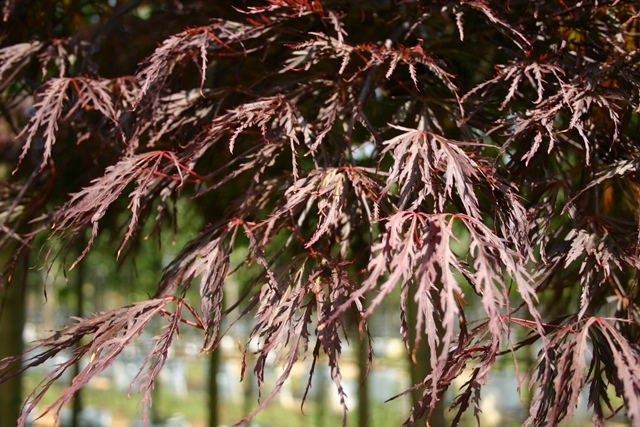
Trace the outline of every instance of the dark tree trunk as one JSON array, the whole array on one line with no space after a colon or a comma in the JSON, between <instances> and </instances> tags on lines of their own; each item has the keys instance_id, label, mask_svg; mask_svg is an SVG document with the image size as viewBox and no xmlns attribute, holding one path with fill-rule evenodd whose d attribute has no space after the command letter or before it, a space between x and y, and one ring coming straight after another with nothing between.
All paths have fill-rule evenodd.
<instances>
[{"instance_id":1,"label":"dark tree trunk","mask_svg":"<svg viewBox=\"0 0 640 427\"><path fill-rule=\"evenodd\" d=\"M419 383L427 376L431 373L431 367L430 360L431 356L426 336L423 336L417 349L415 349L415 362L409 358L409 366L411 382L413 384ZM426 421L428 426L435 427L445 426L445 419L444 415L445 411L444 403L441 399L437 404L429 418L426 416L414 423L416 427L424 427ZM407 303L407 315L409 339L412 345L415 341L416 328L417 318L417 305L410 294ZM412 404L414 405L419 402L422 395L422 389L420 388L411 392Z\"/></svg>"},{"instance_id":2,"label":"dark tree trunk","mask_svg":"<svg viewBox=\"0 0 640 427\"><path fill-rule=\"evenodd\" d=\"M80 262L75 269L75 273L72 277L73 283L71 284L75 295L75 316L82 318L84 314L84 303L83 288L85 277L85 262ZM80 414L82 410L82 388L76 392L72 405L72 412L71 427L80 427ZM82 368L79 360L74 366L73 373L74 378L79 374Z\"/></svg>"},{"instance_id":3,"label":"dark tree trunk","mask_svg":"<svg viewBox=\"0 0 640 427\"><path fill-rule=\"evenodd\" d=\"M16 265L11 282L7 283L7 277L3 278L0 293L0 359L9 356L13 356L23 352L24 346L22 337L25 319L25 294L27 257L23 255ZM10 380L0 384L0 427L15 427L19 416L22 403L22 376L19 375ZM4 248L2 253L4 260L10 260L13 255L13 249L9 246Z\"/></svg>"},{"instance_id":4,"label":"dark tree trunk","mask_svg":"<svg viewBox=\"0 0 640 427\"><path fill-rule=\"evenodd\" d=\"M208 385L209 403L208 401L209 409L209 427L217 427L219 424L219 417L218 404L219 398L217 380L217 376L220 364L220 354L221 348L219 347L211 352L209 359L209 372Z\"/></svg>"},{"instance_id":5,"label":"dark tree trunk","mask_svg":"<svg viewBox=\"0 0 640 427\"><path fill-rule=\"evenodd\" d=\"M368 359L369 345L367 337L363 336L359 341L357 352L358 374L359 387L358 388L358 427L368 427L369 425L370 402L369 389L369 382L365 380L367 375Z\"/></svg>"}]
</instances>

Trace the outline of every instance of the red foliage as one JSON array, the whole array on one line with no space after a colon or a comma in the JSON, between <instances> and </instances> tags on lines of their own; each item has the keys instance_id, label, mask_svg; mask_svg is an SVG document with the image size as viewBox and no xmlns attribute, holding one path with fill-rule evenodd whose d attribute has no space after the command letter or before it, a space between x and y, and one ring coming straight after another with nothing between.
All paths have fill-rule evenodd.
<instances>
[{"instance_id":1,"label":"red foliage","mask_svg":"<svg viewBox=\"0 0 640 427\"><path fill-rule=\"evenodd\" d=\"M249 245L242 265L260 269L243 298L245 315L255 314L250 340L259 342L254 373L262 386L266 358L274 353L285 367L274 388L241 423L251 418L277 394L297 361L311 354L314 368L324 352L346 416L345 392L341 383L340 356L344 337L354 334L347 324L358 322L363 340L369 340L368 318L397 287L400 293L401 333L410 356L424 339L431 351L430 374L411 389L423 390L405 425L429 413L468 363L473 373L453 403L455 425L470 406L478 417L480 391L497 359L539 342L541 350L527 380L534 391L527 425L554 425L571 417L581 392L587 387L596 425L620 409L612 406L608 390L616 390L633 425L640 426L640 314L637 174L640 168L640 153L636 142L640 108L639 11L634 1L518 1L390 2L272 1L235 8L150 1L148 22L173 23L152 36L135 30L137 1L115 8L89 6L99 23L93 28L86 17L71 21L59 13L28 32L10 23L33 19L33 12L19 2L5 1L0 48L0 83L6 120L23 97L35 95L32 113L18 138L23 145L18 173L0 201L8 210L1 232L26 248L41 231L67 251L85 230L91 230L82 261L102 228L111 227L121 240L117 256L127 256L140 241L143 224L172 216L176 198L197 199L210 223L166 266L156 294L149 300L83 319L45 339L27 353L21 372L88 338L69 360L49 374L25 402L24 416L36 407L47 388L77 359L90 354L90 362L51 408L57 412L89 379L109 365L154 316L165 316L166 325L148 356L149 367L142 373L145 409L150 403L150 389L187 308L197 320L189 324L204 329L203 351L213 351L219 343L223 301L234 250ZM114 27L149 50L144 58L122 51L121 63L141 65L133 76L106 67L107 41L119 36ZM195 280L199 282L201 305L193 308L182 298ZM605 189L620 196L617 206L600 207ZM128 215L123 228L105 220L110 212ZM75 177L72 159L83 158L84 175ZM39 195L33 183L49 180L52 188ZM407 303L417 303L417 319L407 318ZM18 356L0 361L0 371L20 360ZM18 205L27 207L18 215L28 227L11 215ZM467 301L476 301L481 314L468 309ZM520 341L513 337L524 328L528 335ZM87 22L88 32L75 27Z\"/></svg>"}]
</instances>

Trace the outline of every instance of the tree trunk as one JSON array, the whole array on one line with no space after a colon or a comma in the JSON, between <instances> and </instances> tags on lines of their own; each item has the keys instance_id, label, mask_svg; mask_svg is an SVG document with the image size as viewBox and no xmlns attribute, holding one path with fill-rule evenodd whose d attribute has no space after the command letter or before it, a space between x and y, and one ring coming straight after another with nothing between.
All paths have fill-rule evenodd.
<instances>
[{"instance_id":1,"label":"tree trunk","mask_svg":"<svg viewBox=\"0 0 640 427\"><path fill-rule=\"evenodd\" d=\"M368 355L369 347L367 336L365 334L359 341L357 352L358 376L359 385L358 390L358 427L368 427L369 425L370 402L369 389L369 383L366 378L367 374Z\"/></svg>"},{"instance_id":2,"label":"tree trunk","mask_svg":"<svg viewBox=\"0 0 640 427\"><path fill-rule=\"evenodd\" d=\"M256 387L254 383L255 380L253 376L249 375L245 375L243 382L243 414L248 414L252 412L254 403L257 399L256 398ZM252 366L254 362L254 358L252 352L247 350L246 359L246 366L248 367ZM254 420L252 419L246 425L250 427L255 426ZM245 316L246 319L248 316Z\"/></svg>"},{"instance_id":3,"label":"tree trunk","mask_svg":"<svg viewBox=\"0 0 640 427\"><path fill-rule=\"evenodd\" d=\"M209 427L218 427L219 423L219 416L218 405L219 397L218 393L217 376L220 364L220 354L221 348L219 347L212 351L209 358L209 376L208 380L209 408Z\"/></svg>"},{"instance_id":4,"label":"tree trunk","mask_svg":"<svg viewBox=\"0 0 640 427\"><path fill-rule=\"evenodd\" d=\"M72 276L73 281L71 284L75 299L76 306L75 317L82 318L84 314L84 303L83 288L85 277L85 262L80 262L77 266L75 272ZM82 389L80 389L75 393L72 405L72 410L71 427L80 427L80 414L82 410ZM73 373L74 378L81 372L81 361L79 361L74 364ZM76 345L79 346L80 342Z\"/></svg>"},{"instance_id":5,"label":"tree trunk","mask_svg":"<svg viewBox=\"0 0 640 427\"><path fill-rule=\"evenodd\" d=\"M417 349L415 349L415 363L409 357L409 366L411 381L412 385L422 382L424 378L431 373L430 352L426 337L427 336L423 336ZM444 415L445 411L444 403L441 399L437 403L430 417L424 416L422 419L415 421L414 426L423 426L438 427L445 426L445 419ZM415 342L417 317L417 305L410 294L407 303L407 312L408 334L411 345ZM422 389L418 389L411 392L412 404L414 405L418 403L422 395Z\"/></svg>"},{"instance_id":6,"label":"tree trunk","mask_svg":"<svg viewBox=\"0 0 640 427\"><path fill-rule=\"evenodd\" d=\"M315 412L315 423L316 427L326 427L327 423L327 415L328 411L327 400L327 387L328 383L326 375L323 369L319 369L316 375L317 381L317 392Z\"/></svg>"},{"instance_id":7,"label":"tree trunk","mask_svg":"<svg viewBox=\"0 0 640 427\"><path fill-rule=\"evenodd\" d=\"M23 254L16 264L10 284L4 276L0 292L0 359L19 354L25 350L22 337L25 319L26 270L28 257ZM15 427L20 414L22 402L22 376L19 375L10 380L0 384L0 427ZM2 250L3 260L10 260L13 255L13 251L10 245ZM18 366L8 368L12 370Z\"/></svg>"}]
</instances>

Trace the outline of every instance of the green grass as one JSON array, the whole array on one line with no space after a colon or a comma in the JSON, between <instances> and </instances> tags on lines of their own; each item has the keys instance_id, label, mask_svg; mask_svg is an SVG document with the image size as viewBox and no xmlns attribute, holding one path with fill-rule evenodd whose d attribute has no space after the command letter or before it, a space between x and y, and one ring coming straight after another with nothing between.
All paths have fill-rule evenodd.
<instances>
[{"instance_id":1,"label":"green grass","mask_svg":"<svg viewBox=\"0 0 640 427\"><path fill-rule=\"evenodd\" d=\"M341 425L342 417L341 412L330 411L324 404L318 411L318 405L312 401L306 401L303 412L298 408L284 408L275 400L256 416L254 421L261 426L284 427L332 426ZM159 385L152 410L161 420L179 413L184 416L195 426L203 426L207 424L208 414L207 394L202 387L190 387L187 398L179 399L163 386ZM82 392L83 405L109 410L115 421L114 426L118 426L118 420L129 420L140 419L142 415L142 407L139 403L141 396L133 389L130 398L125 392L103 387L99 381L90 383ZM405 409L400 402L390 402L383 404L372 404L371 427L400 426L406 416ZM220 424L229 426L240 420L247 412L247 408L242 400L242 396L231 396L219 402ZM38 415L56 400L65 385L57 382L45 395L38 407ZM33 373L28 373L24 382L25 390L32 390L40 378ZM348 425L357 425L355 408L351 408L348 417ZM258 403L254 398L249 404L250 409L255 408ZM190 373L190 385L194 382Z\"/></svg>"},{"instance_id":2,"label":"green grass","mask_svg":"<svg viewBox=\"0 0 640 427\"><path fill-rule=\"evenodd\" d=\"M190 363L187 370L188 396L183 399L178 397L166 386L162 384L155 390L152 411L159 419L165 419L179 413L188 419L194 427L206 427L209 414L208 396L205 390L206 369L201 359ZM327 404L309 400L304 404L304 413L297 407L283 407L277 399L263 410L255 419L255 423L265 427L323 427L338 426L342 424L342 412L329 409ZM129 398L126 392L113 389L107 380L92 381L82 392L83 406L89 406L110 411L114 420L114 427L129 426L129 421L142 418L142 407L139 403L141 396L134 388ZM392 401L387 403L371 402L370 427L380 427L401 426L409 414L406 402ZM242 396L223 396L218 406L221 425L232 425L257 406L256 397L245 403ZM56 383L43 398L38 408L38 414L55 401L64 387L63 383ZM31 391L42 378L43 370L33 370L28 372L24 380L24 390ZM506 413L499 423L500 427L510 427L521 426L523 419L508 418ZM352 407L348 415L348 426L357 426L357 408ZM471 409L463 417L461 426L475 425ZM569 426L593 425L576 419ZM270 390L264 389L264 395ZM447 415L452 418L453 413Z\"/></svg>"}]
</instances>

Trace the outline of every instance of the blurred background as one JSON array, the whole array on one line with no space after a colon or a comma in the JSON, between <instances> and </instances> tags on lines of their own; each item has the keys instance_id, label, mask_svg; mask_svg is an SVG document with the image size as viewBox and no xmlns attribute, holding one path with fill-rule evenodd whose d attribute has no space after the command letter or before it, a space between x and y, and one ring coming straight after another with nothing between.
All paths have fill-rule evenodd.
<instances>
[{"instance_id":1,"label":"blurred background","mask_svg":"<svg viewBox=\"0 0 640 427\"><path fill-rule=\"evenodd\" d=\"M196 210L180 206L181 233L164 233L162 240L137 251L136 257L117 266L113 261L115 248L108 235L102 235L84 262L64 274L61 259L47 269L37 269L39 261L36 256L28 273L24 341L27 346L70 323L72 319L146 299L153 293L163 267L202 224ZM187 325L183 326L153 391L154 398L150 416L154 426L194 427L234 425L258 405L260 392L254 375L251 351L256 342L248 345L246 374L241 382L243 355L252 325L251 314L234 323L239 308L225 318L222 330L226 332L215 352L201 354L203 331ZM401 426L410 412L412 396L407 394L388 401L411 386L412 369L420 368L411 364L400 334L399 295L395 294L384 301L371 320L374 361L365 383L366 361L358 342L344 342L341 367L348 400L349 426ZM110 367L91 381L62 412L59 425L78 427L136 427L142 425L142 407L135 377L144 365L146 355L154 340L153 325L120 355ZM246 425L268 427L341 426L342 412L337 392L326 363L315 366L310 389L303 406L303 398L312 366L312 357L298 363L276 399ZM518 393L518 382L512 356L498 362L499 368L490 374L490 381L482 390L480 416L483 426L520 426L528 416L527 399L530 393L525 382ZM49 391L30 420L32 426L54 426L54 415L42 412L72 380L75 372L67 371ZM22 380L24 398L56 365L72 355L63 353L56 358L28 371ZM225 305L237 300L249 281L246 270L239 270L226 284ZM272 388L282 369L275 360L265 369L264 397ZM578 426L591 424L584 397L572 424ZM536 354L519 355L519 374L524 377ZM447 407L465 381L461 376L447 392ZM462 425L475 425L472 407L463 419ZM193 306L199 306L197 288L187 297ZM622 419L611 419L608 427L630 425ZM445 418L450 419L454 416L445 409ZM243 258L242 249L234 257Z\"/></svg>"}]
</instances>

